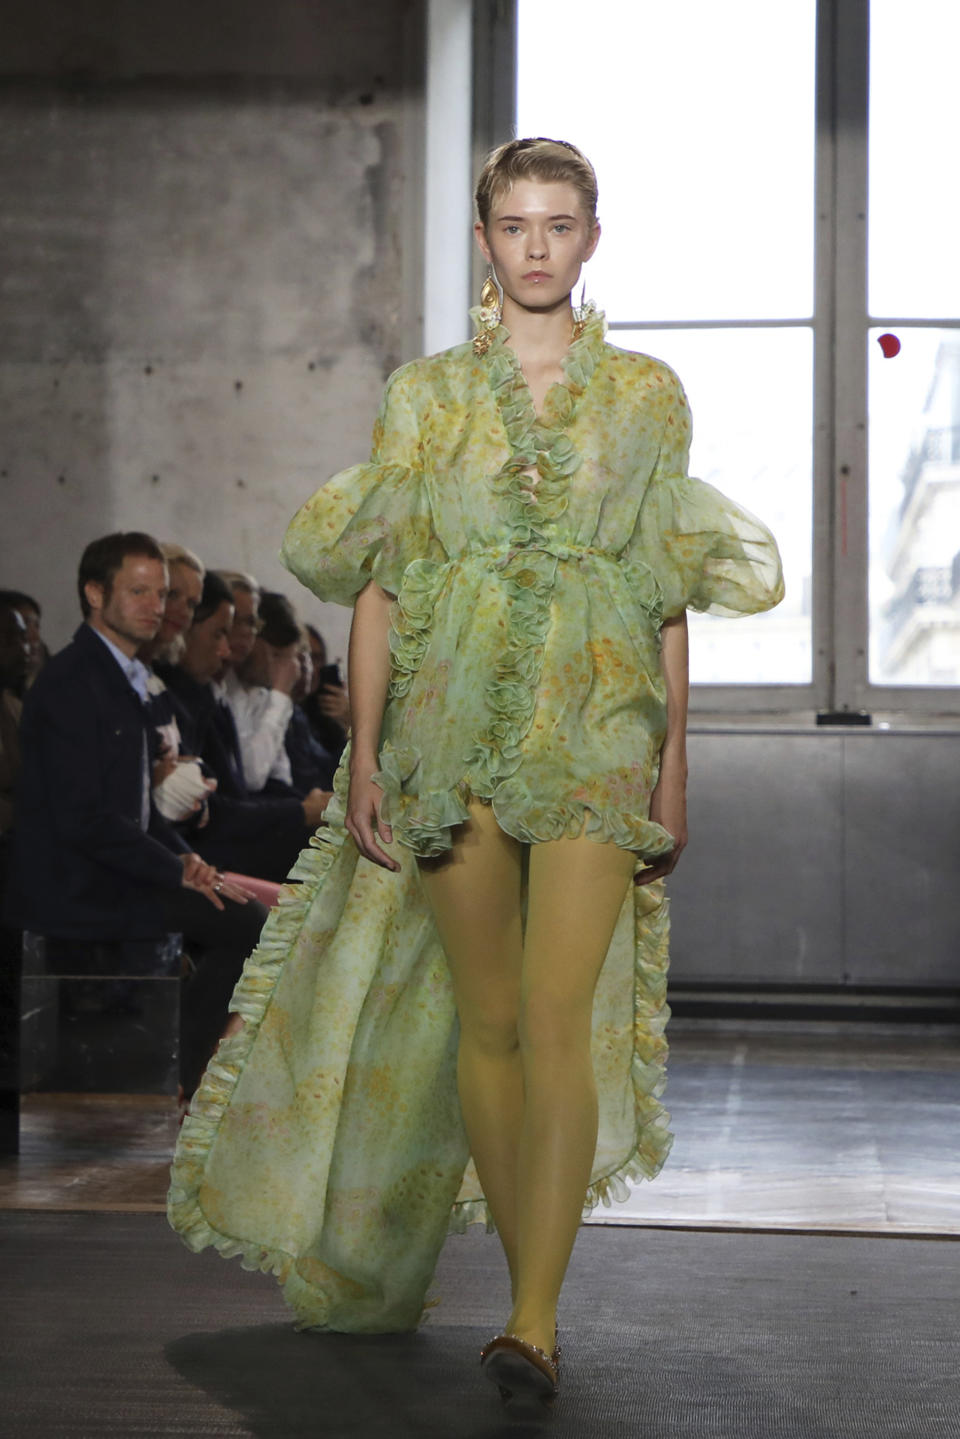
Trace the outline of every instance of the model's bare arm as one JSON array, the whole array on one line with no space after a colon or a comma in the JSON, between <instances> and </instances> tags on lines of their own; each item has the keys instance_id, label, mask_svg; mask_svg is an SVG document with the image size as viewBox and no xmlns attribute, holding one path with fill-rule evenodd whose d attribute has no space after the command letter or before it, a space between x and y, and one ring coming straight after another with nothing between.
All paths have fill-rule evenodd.
<instances>
[{"instance_id":1,"label":"model's bare arm","mask_svg":"<svg viewBox=\"0 0 960 1439\"><path fill-rule=\"evenodd\" d=\"M346 826L364 856L383 867L397 872L400 865L380 848L377 837L389 844L392 840L391 828L379 820L379 808L384 792L370 780L378 768L378 750L390 670L388 635L392 597L375 582L370 581L356 599L349 644L349 687L352 736L350 766L350 779Z\"/></svg>"},{"instance_id":2,"label":"model's bare arm","mask_svg":"<svg viewBox=\"0 0 960 1439\"><path fill-rule=\"evenodd\" d=\"M689 681L687 618L685 614L664 623L661 634L661 662L665 683L667 707L667 730L660 757L660 775L651 800L650 817L665 828L675 839L671 853L636 875L636 883L645 884L670 873L674 868L687 842L686 800L687 768L686 739Z\"/></svg>"}]
</instances>

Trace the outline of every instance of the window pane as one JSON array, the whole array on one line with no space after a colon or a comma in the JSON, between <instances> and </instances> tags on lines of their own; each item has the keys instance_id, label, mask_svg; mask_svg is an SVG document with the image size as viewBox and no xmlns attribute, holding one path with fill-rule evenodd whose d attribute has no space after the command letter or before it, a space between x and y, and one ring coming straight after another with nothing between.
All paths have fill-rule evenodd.
<instances>
[{"instance_id":1,"label":"window pane","mask_svg":"<svg viewBox=\"0 0 960 1439\"><path fill-rule=\"evenodd\" d=\"M598 171L603 239L586 275L588 291L614 318L651 320L804 318L812 314L815 36L815 0L675 0L669 5L643 0L596 0L585 9L580 0L518 0L518 134L556 136L580 145Z\"/></svg>"},{"instance_id":2,"label":"window pane","mask_svg":"<svg viewBox=\"0 0 960 1439\"><path fill-rule=\"evenodd\" d=\"M811 679L812 433L812 331L801 329L618 331L609 336L613 343L662 358L678 372L688 395L694 419L690 473L711 483L758 516L774 531L783 555L787 594L780 606L763 615L733 619L691 615L691 678L694 682L733 684L809 683Z\"/></svg>"},{"instance_id":3,"label":"window pane","mask_svg":"<svg viewBox=\"0 0 960 1439\"><path fill-rule=\"evenodd\" d=\"M907 317L960 317L960 266L957 261L960 226L960 187L957 183L957 69L960 52L960 5L944 0L873 0L871 11L869 194L869 290L871 315Z\"/></svg>"},{"instance_id":4,"label":"window pane","mask_svg":"<svg viewBox=\"0 0 960 1439\"><path fill-rule=\"evenodd\" d=\"M869 358L870 677L874 682L898 685L954 685L960 683L960 330L903 329L897 334L903 348L889 360L879 345L880 331L871 332Z\"/></svg>"}]
</instances>

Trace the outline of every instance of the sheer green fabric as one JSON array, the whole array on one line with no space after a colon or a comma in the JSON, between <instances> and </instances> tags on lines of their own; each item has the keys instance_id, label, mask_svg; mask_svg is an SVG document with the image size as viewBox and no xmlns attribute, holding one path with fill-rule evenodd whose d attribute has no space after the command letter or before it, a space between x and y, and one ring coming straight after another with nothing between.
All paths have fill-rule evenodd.
<instances>
[{"instance_id":1,"label":"sheer green fabric","mask_svg":"<svg viewBox=\"0 0 960 1439\"><path fill-rule=\"evenodd\" d=\"M466 345L402 368L391 380L377 424L371 464L346 471L318 492L294 518L282 554L292 571L320 597L348 602L372 577L398 598L392 638L394 673L382 737L380 781L386 790L384 812L401 843L426 856L444 851L471 794L491 801L500 826L529 843L586 831L652 858L670 848L670 838L647 818L666 721L658 639L661 621L691 607L727 614L755 612L778 603L783 592L778 549L761 522L709 486L686 475L691 420L680 382L663 363L604 343L602 318L596 314L566 356L563 383L552 387L540 418L502 326L483 358Z\"/></svg>"},{"instance_id":2,"label":"sheer green fabric","mask_svg":"<svg viewBox=\"0 0 960 1439\"><path fill-rule=\"evenodd\" d=\"M602 316L594 315L566 355L563 383L551 387L539 418L502 326L484 357L466 345L404 367L391 378L376 426L371 460L332 479L295 516L283 545L284 562L317 596L349 604L371 578L396 597L390 641L393 662L377 774L402 871L395 876L360 858L344 827L345 759L326 825L303 855L233 998L248 1024L212 1061L180 1135L169 1200L169 1220L195 1250L209 1244L277 1274L302 1326L368 1331L411 1328L418 1322L443 1235L487 1214L462 1132L455 1090L456 1019L443 954L419 884L414 856L442 853L474 796L490 802L501 828L530 844L584 832L652 859L670 849L672 837L648 816L667 716L658 642L662 621L687 607L748 614L777 604L783 585L776 545L761 522L685 471L691 424L681 385L661 362L605 344ZM594 1059L601 1128L587 1205L626 1196L626 1181L656 1175L671 1144L659 1096L664 1084L668 920L662 883L635 889L625 903L602 973L594 1010Z\"/></svg>"}]
</instances>

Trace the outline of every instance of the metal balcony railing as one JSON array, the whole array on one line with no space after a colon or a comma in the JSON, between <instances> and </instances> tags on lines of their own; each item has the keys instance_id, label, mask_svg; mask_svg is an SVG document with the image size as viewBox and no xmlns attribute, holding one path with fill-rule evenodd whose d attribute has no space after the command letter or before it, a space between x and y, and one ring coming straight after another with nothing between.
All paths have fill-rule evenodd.
<instances>
[{"instance_id":1,"label":"metal balcony railing","mask_svg":"<svg viewBox=\"0 0 960 1439\"><path fill-rule=\"evenodd\" d=\"M930 464L960 464L960 426L929 428L925 433L918 447L913 450L907 459L901 478L904 488L904 493L900 509L902 513L909 504L924 468Z\"/></svg>"},{"instance_id":2,"label":"metal balcony railing","mask_svg":"<svg viewBox=\"0 0 960 1439\"><path fill-rule=\"evenodd\" d=\"M960 552L949 566L921 567L914 571L904 591L886 606L885 617L888 635L894 635L916 610L930 605L948 603L960 592Z\"/></svg>"}]
</instances>

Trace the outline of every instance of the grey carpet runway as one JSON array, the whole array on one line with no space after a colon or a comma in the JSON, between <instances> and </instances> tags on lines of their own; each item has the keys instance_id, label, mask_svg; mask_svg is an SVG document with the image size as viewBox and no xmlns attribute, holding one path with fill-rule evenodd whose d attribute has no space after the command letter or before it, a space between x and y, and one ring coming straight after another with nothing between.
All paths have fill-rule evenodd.
<instances>
[{"instance_id":1,"label":"grey carpet runway","mask_svg":"<svg viewBox=\"0 0 960 1439\"><path fill-rule=\"evenodd\" d=\"M365 1439L489 1439L531 1432L502 1420L496 1394L478 1375L477 1352L505 1315L505 1278L496 1240L477 1232L448 1242L437 1277L438 1303L422 1331L412 1336L356 1337L294 1333L274 1282L209 1253L191 1256L156 1215L13 1212L0 1216L4 1325L0 1432L12 1439L254 1435L266 1439L355 1436ZM564 1297L565 1378L549 1433L581 1439L912 1439L960 1439L960 1241L667 1231L618 1227L590 1227L580 1234Z\"/></svg>"}]
</instances>

